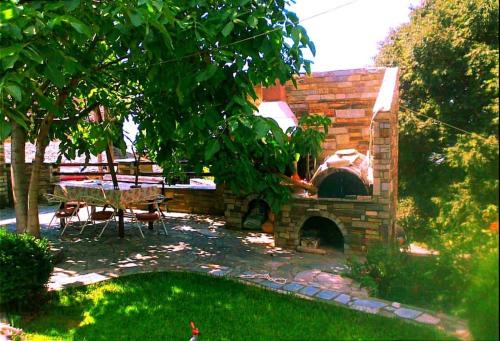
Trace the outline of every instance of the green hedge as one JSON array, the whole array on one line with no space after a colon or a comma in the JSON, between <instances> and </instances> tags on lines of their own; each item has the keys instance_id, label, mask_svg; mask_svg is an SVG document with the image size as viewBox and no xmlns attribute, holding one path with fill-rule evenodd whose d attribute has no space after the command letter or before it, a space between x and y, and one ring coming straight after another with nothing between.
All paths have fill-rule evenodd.
<instances>
[{"instance_id":1,"label":"green hedge","mask_svg":"<svg viewBox=\"0 0 500 341\"><path fill-rule=\"evenodd\" d=\"M52 258L47 240L35 238L26 234L21 235L10 233L3 229L0 229L0 306L15 308L28 308L36 306L37 301L45 291L48 280L53 269Z\"/></svg>"}]
</instances>

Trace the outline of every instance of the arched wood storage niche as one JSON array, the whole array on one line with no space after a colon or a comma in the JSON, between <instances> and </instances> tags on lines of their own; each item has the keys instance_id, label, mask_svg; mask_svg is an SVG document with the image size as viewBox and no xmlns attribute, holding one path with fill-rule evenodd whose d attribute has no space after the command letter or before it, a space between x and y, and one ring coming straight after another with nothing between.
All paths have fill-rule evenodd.
<instances>
[{"instance_id":1,"label":"arched wood storage niche","mask_svg":"<svg viewBox=\"0 0 500 341\"><path fill-rule=\"evenodd\" d=\"M332 220L328 218L320 216L312 216L307 218L302 225L300 232L300 243L302 246L315 247L310 245L316 240L318 243L317 248L325 250L329 250L344 251L345 238L342 232L338 225Z\"/></svg>"},{"instance_id":2,"label":"arched wood storage niche","mask_svg":"<svg viewBox=\"0 0 500 341\"><path fill-rule=\"evenodd\" d=\"M253 199L249 198L246 208L243 213L242 226L243 229L254 230L261 230L262 225L266 221L271 210L269 206L265 200L257 198Z\"/></svg>"}]
</instances>

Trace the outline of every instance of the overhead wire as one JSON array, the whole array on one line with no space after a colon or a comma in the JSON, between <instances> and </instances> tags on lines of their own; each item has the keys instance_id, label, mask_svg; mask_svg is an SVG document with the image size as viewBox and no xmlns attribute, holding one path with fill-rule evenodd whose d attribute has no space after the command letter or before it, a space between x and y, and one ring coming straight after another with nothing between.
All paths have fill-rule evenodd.
<instances>
[{"instance_id":1,"label":"overhead wire","mask_svg":"<svg viewBox=\"0 0 500 341\"><path fill-rule=\"evenodd\" d=\"M436 118L420 113L405 106L400 104L400 108L401 108L415 116L419 116L424 117L434 122L434 123L442 125L468 135L479 138L485 141L486 142L490 143L488 137L486 137L480 134L470 131L461 128L456 126L440 120Z\"/></svg>"}]
</instances>

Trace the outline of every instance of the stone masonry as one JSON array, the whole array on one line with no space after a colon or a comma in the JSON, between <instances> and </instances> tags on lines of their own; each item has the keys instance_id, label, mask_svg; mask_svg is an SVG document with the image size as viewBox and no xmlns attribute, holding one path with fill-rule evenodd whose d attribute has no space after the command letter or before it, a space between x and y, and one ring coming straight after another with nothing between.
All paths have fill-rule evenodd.
<instances>
[{"instance_id":1,"label":"stone masonry","mask_svg":"<svg viewBox=\"0 0 500 341\"><path fill-rule=\"evenodd\" d=\"M371 196L357 196L342 198L319 198L294 195L291 201L283 207L275 222L274 233L276 245L294 248L300 245L301 228L310 217L322 217L331 220L344 236L344 251L365 251L367 246L373 241L387 241L394 238L397 199L398 135L397 117L398 107L398 70L394 68L371 68L314 73L310 76L302 76L297 79L297 89L290 83L285 84L287 102L298 119L305 113L326 115L332 122L328 136L323 145L324 157L333 154L336 150L353 148L369 156L373 173L373 184ZM228 226L241 228L249 204L255 197L239 198L226 190L224 198L226 207L225 215Z\"/></svg>"}]
</instances>

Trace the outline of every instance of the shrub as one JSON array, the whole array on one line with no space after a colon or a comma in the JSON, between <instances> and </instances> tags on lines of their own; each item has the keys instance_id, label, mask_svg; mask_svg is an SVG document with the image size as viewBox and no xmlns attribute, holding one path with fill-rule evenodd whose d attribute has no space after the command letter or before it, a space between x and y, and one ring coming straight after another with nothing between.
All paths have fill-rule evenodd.
<instances>
[{"instance_id":1,"label":"shrub","mask_svg":"<svg viewBox=\"0 0 500 341\"><path fill-rule=\"evenodd\" d=\"M413 256L400 250L399 246L395 244L384 245L380 244L374 244L368 248L365 262L360 262L354 258L349 261L349 271L347 275L355 279L363 286L369 289L371 294L382 298L433 309L444 310L448 312L456 312L456 309L461 307L463 289L466 284L455 265L450 259L431 256Z\"/></svg>"},{"instance_id":2,"label":"shrub","mask_svg":"<svg viewBox=\"0 0 500 341\"><path fill-rule=\"evenodd\" d=\"M10 233L3 229L0 230L0 306L7 306L18 309L32 307L45 291L46 285L53 269L49 247L47 241L43 239L37 239L26 234L21 235Z\"/></svg>"},{"instance_id":3,"label":"shrub","mask_svg":"<svg viewBox=\"0 0 500 341\"><path fill-rule=\"evenodd\" d=\"M426 220L419 211L419 210L413 198L407 197L399 200L398 205L397 216L397 220L398 226L402 228L404 231L406 242L409 243L416 241L425 241L432 236L432 231L430 231Z\"/></svg>"},{"instance_id":4,"label":"shrub","mask_svg":"<svg viewBox=\"0 0 500 341\"><path fill-rule=\"evenodd\" d=\"M469 321L469 325L471 332L476 340L499 340L499 317L498 312L499 296L498 265L499 267L498 255L498 251L494 251L483 257L478 261L471 280L471 285L467 293L466 308L466 316Z\"/></svg>"}]
</instances>

